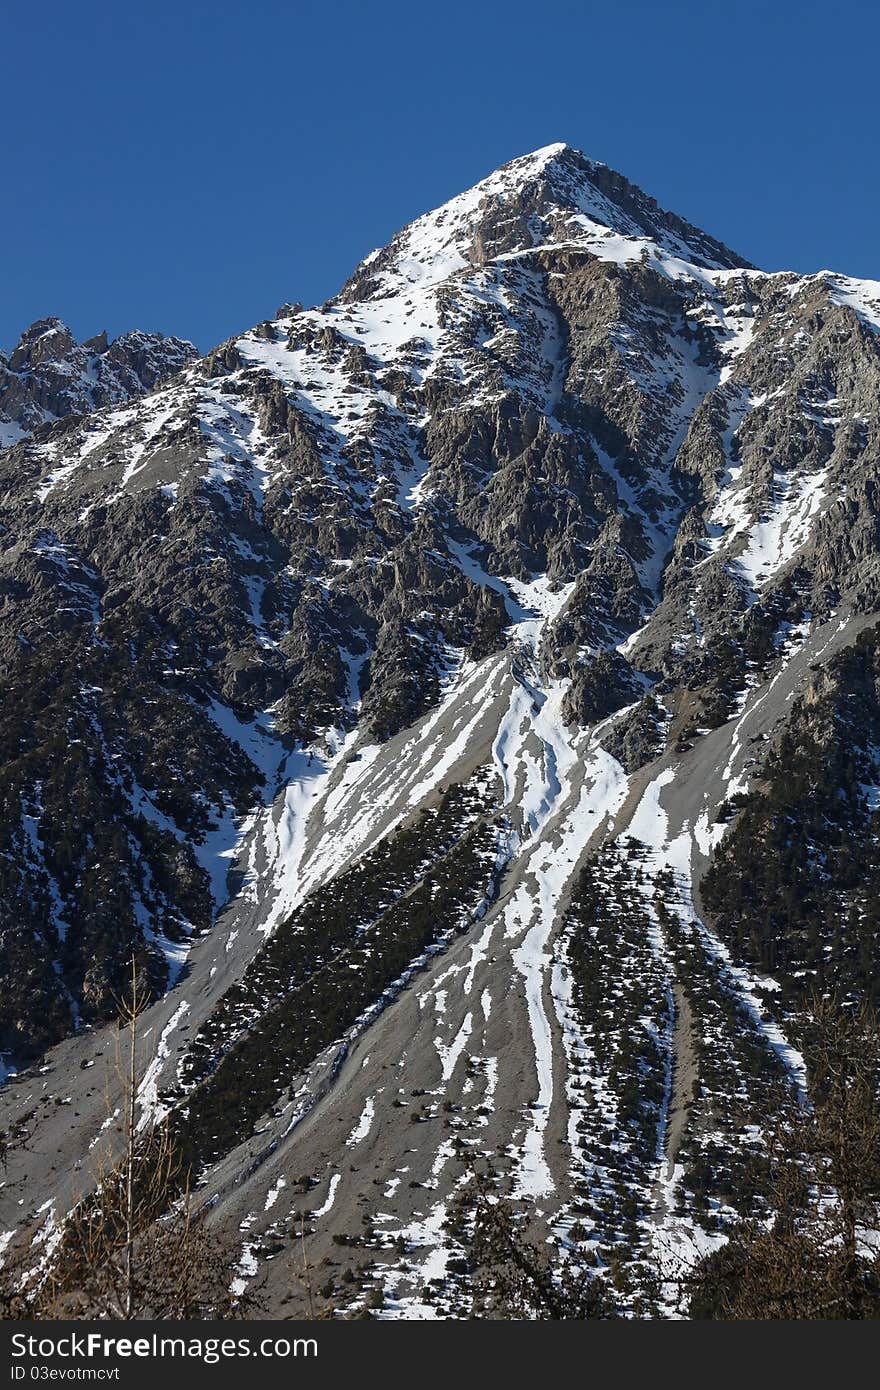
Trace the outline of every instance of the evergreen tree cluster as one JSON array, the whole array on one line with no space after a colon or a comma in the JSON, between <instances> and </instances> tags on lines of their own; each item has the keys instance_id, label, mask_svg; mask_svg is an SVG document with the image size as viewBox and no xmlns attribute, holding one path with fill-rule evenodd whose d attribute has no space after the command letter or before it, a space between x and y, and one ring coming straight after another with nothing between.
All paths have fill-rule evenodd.
<instances>
[{"instance_id":1,"label":"evergreen tree cluster","mask_svg":"<svg viewBox=\"0 0 880 1390\"><path fill-rule=\"evenodd\" d=\"M714 856L701 885L702 900L715 926L736 957L781 980L780 1005L795 1010L810 990L839 992L843 998L876 1000L880 991L880 821L872 788L880 784L880 636L877 628L866 630L818 676L812 690L795 705L788 725L766 762L758 787L749 795Z\"/></svg>"},{"instance_id":2,"label":"evergreen tree cluster","mask_svg":"<svg viewBox=\"0 0 880 1390\"><path fill-rule=\"evenodd\" d=\"M195 1041L184 1084L198 1083L181 1108L181 1123L189 1155L196 1163L216 1159L252 1132L258 1117L293 1094L292 1078L303 1072L328 1046L341 1040L365 1013L389 999L394 985L453 932L466 929L481 904L496 891L497 832L491 822L492 802L488 793L472 786L455 786L445 793L440 803L311 896L277 931L238 984L231 989Z\"/></svg>"}]
</instances>

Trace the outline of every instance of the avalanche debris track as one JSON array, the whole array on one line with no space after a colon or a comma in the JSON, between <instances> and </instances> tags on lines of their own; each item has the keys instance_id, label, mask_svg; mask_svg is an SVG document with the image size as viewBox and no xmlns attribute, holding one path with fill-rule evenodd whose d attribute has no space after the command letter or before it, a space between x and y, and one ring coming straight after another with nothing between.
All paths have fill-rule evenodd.
<instances>
[{"instance_id":1,"label":"avalanche debris track","mask_svg":"<svg viewBox=\"0 0 880 1390\"><path fill-rule=\"evenodd\" d=\"M484 684L483 718L489 721L493 762L507 799L500 809L511 827L502 844L502 897L459 943L450 944L426 982L412 985L415 1001L405 1000L414 1023L404 1025L407 1044L396 1065L394 1106L385 1084L369 1095L350 1129L349 1146L372 1149L373 1116L382 1104L382 1122L374 1137L382 1152L406 1156L413 1132L413 1096L430 1096L431 1115L417 1117L425 1124L449 1114L458 1143L443 1139L435 1151L419 1126L419 1149L408 1154L406 1192L461 1185L460 1151L465 1146L489 1153L504 1147L511 1155L511 1180L516 1196L545 1199L549 1211L568 1178L549 1147L564 1119L561 1109L560 1027L551 993L552 949L568 887L588 841L612 818L623 798L627 781L618 765L585 734L573 741L560 716L561 683L542 684L537 660L544 629L566 601L540 585L531 610L529 586L518 585L516 598L524 614L515 630L517 656L506 678L506 702L500 705L491 679ZM361 1092L387 1068L384 1015L371 1026L368 1057L360 1064L349 1047L331 1090L297 1126L291 1140L304 1163L313 1143L336 1133L335 1111L345 1098L349 1073ZM463 698L471 726L479 721L469 677L455 689L412 745L420 757L405 777L396 776L397 804L383 807L385 829L413 808L407 784L414 779L425 797L447 771L442 759L433 769L434 784L424 784L436 734L447 749L460 717L457 705ZM383 1239L429 1249L421 1280L440 1277L445 1265L428 1237L441 1231L449 1199L444 1195L427 1214L415 1207L400 1228L384 1210ZM369 836L373 809L389 772L376 757L359 776L362 832ZM353 1200L363 1204L362 1182L343 1171L334 1193L334 1222L344 1222ZM243 1202L242 1190L221 1163L222 1202ZM400 1290L395 1299L401 1314L424 1315L424 1304ZM504 1095L508 1117L501 1127L493 1106L496 1094ZM283 1171L283 1152L273 1147L268 1171ZM486 730L473 737L476 748L487 746ZM469 1126L477 1128L479 1140L464 1139ZM519 1040L514 1050L502 1041L512 1036ZM324 1158L312 1162L311 1171L320 1171ZM398 752L391 765L407 765ZM551 1127L553 1105L560 1112Z\"/></svg>"}]
</instances>

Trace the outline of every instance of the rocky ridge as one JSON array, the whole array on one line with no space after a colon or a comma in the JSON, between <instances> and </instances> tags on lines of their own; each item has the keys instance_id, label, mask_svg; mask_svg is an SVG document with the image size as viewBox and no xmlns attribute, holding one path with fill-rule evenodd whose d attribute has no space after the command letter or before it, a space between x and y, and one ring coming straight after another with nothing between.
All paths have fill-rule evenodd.
<instances>
[{"instance_id":1,"label":"rocky ridge","mask_svg":"<svg viewBox=\"0 0 880 1390\"><path fill-rule=\"evenodd\" d=\"M198 355L192 343L160 334L131 331L110 341L105 331L78 345L68 327L56 317L36 321L22 333L18 344L9 355L0 352L0 448L8 446L61 419L88 414L96 410L142 396L173 375Z\"/></svg>"}]
</instances>

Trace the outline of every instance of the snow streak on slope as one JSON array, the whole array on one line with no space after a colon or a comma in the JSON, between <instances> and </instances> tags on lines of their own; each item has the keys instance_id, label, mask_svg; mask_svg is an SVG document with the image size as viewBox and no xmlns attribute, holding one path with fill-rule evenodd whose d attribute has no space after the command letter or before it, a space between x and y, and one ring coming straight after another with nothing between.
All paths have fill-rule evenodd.
<instances>
[{"instance_id":1,"label":"snow streak on slope","mask_svg":"<svg viewBox=\"0 0 880 1390\"><path fill-rule=\"evenodd\" d=\"M713 554L722 549L731 556L730 567L745 580L752 593L768 584L793 558L809 538L815 521L825 501L828 469L824 468L805 476L794 478L780 472L775 472L769 497L756 520L749 490L741 481L741 465L731 468L729 484L721 490L708 517L710 534L709 549Z\"/></svg>"},{"instance_id":2,"label":"snow streak on slope","mask_svg":"<svg viewBox=\"0 0 880 1390\"><path fill-rule=\"evenodd\" d=\"M686 920L688 926L695 924L712 955L721 963L745 1010L763 1036L769 1048L778 1056L802 1095L806 1095L806 1070L803 1057L787 1040L778 1025L767 1017L759 998L760 984L743 968L734 964L727 949L696 915L693 908L692 863L695 844L699 850L698 834L686 822L676 836L670 836L668 815L662 804L662 790L675 779L675 767L667 767L648 785L629 824L627 833L642 843L650 852L654 870L648 883L651 893L657 873L671 869L678 891L671 904Z\"/></svg>"},{"instance_id":3,"label":"snow streak on slope","mask_svg":"<svg viewBox=\"0 0 880 1390\"><path fill-rule=\"evenodd\" d=\"M831 297L833 302L845 305L854 310L860 320L876 332L880 330L880 281L853 278L825 271L821 276L831 288Z\"/></svg>"}]
</instances>

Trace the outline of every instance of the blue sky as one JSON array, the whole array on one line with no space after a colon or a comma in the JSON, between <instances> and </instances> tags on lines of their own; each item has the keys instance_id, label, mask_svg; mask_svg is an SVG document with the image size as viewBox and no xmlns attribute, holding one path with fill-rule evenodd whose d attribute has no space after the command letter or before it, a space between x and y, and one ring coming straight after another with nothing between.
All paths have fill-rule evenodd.
<instances>
[{"instance_id":1,"label":"blue sky","mask_svg":"<svg viewBox=\"0 0 880 1390\"><path fill-rule=\"evenodd\" d=\"M9 348L27 322L49 313L62 315L80 337L137 326L188 336L204 348L270 314L285 298L317 303L336 290L360 258L412 217L457 193L509 158L560 139L617 168L658 199L768 269L835 270L880 279L877 83L880 8L866 0L691 3L450 0L432 6L394 0L288 0L122 3L43 0L41 4L6 6L2 24L3 136L0 169L0 346Z\"/></svg>"}]
</instances>

